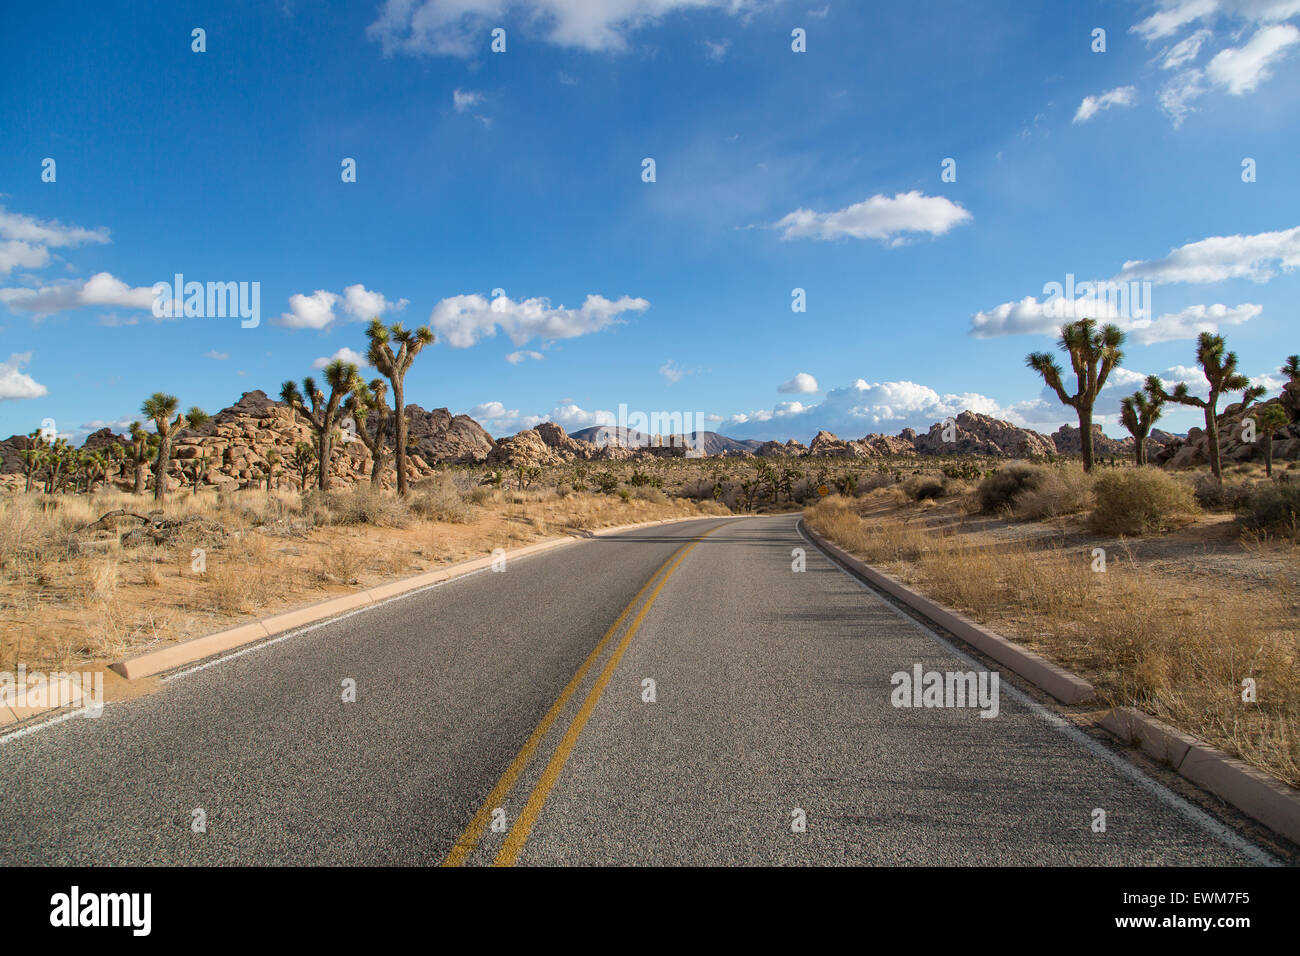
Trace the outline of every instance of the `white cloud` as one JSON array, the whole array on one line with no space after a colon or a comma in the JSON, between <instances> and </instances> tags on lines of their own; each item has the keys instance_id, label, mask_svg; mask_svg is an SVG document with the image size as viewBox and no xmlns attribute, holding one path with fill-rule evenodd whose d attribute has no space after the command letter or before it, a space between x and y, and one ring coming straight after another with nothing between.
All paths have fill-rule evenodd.
<instances>
[{"instance_id":1,"label":"white cloud","mask_svg":"<svg viewBox=\"0 0 1300 956\"><path fill-rule=\"evenodd\" d=\"M672 359L668 359L658 370L659 374L663 376L669 384L674 384L680 381L684 377L697 374L701 369L695 368L686 368L679 365Z\"/></svg>"},{"instance_id":2,"label":"white cloud","mask_svg":"<svg viewBox=\"0 0 1300 956\"><path fill-rule=\"evenodd\" d=\"M804 238L831 240L845 238L868 238L900 244L904 233L927 233L933 236L942 235L955 226L969 222L974 218L965 208L941 196L925 196L917 190L890 197L880 194L840 210L827 213L818 213L802 208L788 214L770 227L783 230L783 239Z\"/></svg>"},{"instance_id":3,"label":"white cloud","mask_svg":"<svg viewBox=\"0 0 1300 956\"><path fill-rule=\"evenodd\" d=\"M542 360L544 356L540 352L532 350L521 350L509 353L505 356L505 360L512 365L517 365L529 359L538 360Z\"/></svg>"},{"instance_id":4,"label":"white cloud","mask_svg":"<svg viewBox=\"0 0 1300 956\"><path fill-rule=\"evenodd\" d=\"M587 411L571 403L555 407L545 420L551 420L559 424L569 432L590 426L605 425L613 426L617 424L617 417L613 412L606 410Z\"/></svg>"},{"instance_id":5,"label":"white cloud","mask_svg":"<svg viewBox=\"0 0 1300 956\"><path fill-rule=\"evenodd\" d=\"M1159 98L1161 108L1171 119L1175 128L1179 127L1188 114L1193 111L1192 103L1207 92L1207 88L1203 83L1203 73L1199 70L1189 70L1177 75L1160 91Z\"/></svg>"},{"instance_id":6,"label":"white cloud","mask_svg":"<svg viewBox=\"0 0 1300 956\"><path fill-rule=\"evenodd\" d=\"M12 353L7 361L0 363L0 400L15 400L39 398L48 394L48 389L23 372L22 368L30 363L32 355L31 351L23 353Z\"/></svg>"},{"instance_id":7,"label":"white cloud","mask_svg":"<svg viewBox=\"0 0 1300 956\"><path fill-rule=\"evenodd\" d=\"M469 111L482 103L485 96L480 92L468 90L462 90L458 88L453 91L453 105L456 112L461 113Z\"/></svg>"},{"instance_id":8,"label":"white cloud","mask_svg":"<svg viewBox=\"0 0 1300 956\"><path fill-rule=\"evenodd\" d=\"M325 329L337 319L334 310L341 298L336 294L325 290L317 290L309 296L300 293L292 294L289 300L290 311L283 314L273 322L291 328Z\"/></svg>"},{"instance_id":9,"label":"white cloud","mask_svg":"<svg viewBox=\"0 0 1300 956\"><path fill-rule=\"evenodd\" d=\"M409 304L409 300L403 298L394 302L387 300L382 293L367 289L359 283L345 287L343 295L343 308L348 315L359 321L367 321L391 311L401 311Z\"/></svg>"},{"instance_id":10,"label":"white cloud","mask_svg":"<svg viewBox=\"0 0 1300 956\"><path fill-rule=\"evenodd\" d=\"M74 246L90 243L106 243L110 242L108 230L103 227L92 229L65 225L53 220L46 221L22 214L10 212L0 206L0 275L7 274L14 268L43 268L49 261L48 248Z\"/></svg>"},{"instance_id":11,"label":"white cloud","mask_svg":"<svg viewBox=\"0 0 1300 956\"><path fill-rule=\"evenodd\" d=\"M1276 266L1287 272L1300 267L1300 226L1286 230L1248 235L1211 237L1176 248L1163 258L1149 261L1126 261L1116 280L1149 279L1157 284L1178 283L1212 283L1234 278L1248 278L1261 283L1266 282L1276 275Z\"/></svg>"},{"instance_id":12,"label":"white cloud","mask_svg":"<svg viewBox=\"0 0 1300 956\"><path fill-rule=\"evenodd\" d=\"M76 280L59 280L37 288L25 288L15 287L0 289L0 301L12 310L29 312L43 316L66 310L92 305L151 310L154 299L152 287L130 287L107 272L101 272L84 281Z\"/></svg>"},{"instance_id":13,"label":"white cloud","mask_svg":"<svg viewBox=\"0 0 1300 956\"><path fill-rule=\"evenodd\" d=\"M1246 304L1230 307L1222 304L1189 306L1176 313L1168 313L1152 318L1121 314L1115 301L1106 297L1084 297L1076 299L1072 312L1064 312L1059 306L1067 301L1063 299L1041 301L1031 296L1018 301L1005 303L987 312L979 312L972 317L971 334L978 338L1017 335L1057 335L1061 325L1077 316L1093 318L1101 322L1112 322L1127 332L1134 343L1143 344L1193 339L1202 331L1217 332L1221 326L1243 324L1263 312L1260 305Z\"/></svg>"},{"instance_id":14,"label":"white cloud","mask_svg":"<svg viewBox=\"0 0 1300 956\"><path fill-rule=\"evenodd\" d=\"M817 381L811 374L804 372L799 372L791 379L781 384L778 388L778 392L789 394L812 394L820 391Z\"/></svg>"},{"instance_id":15,"label":"white cloud","mask_svg":"<svg viewBox=\"0 0 1300 956\"><path fill-rule=\"evenodd\" d=\"M313 361L312 368L320 370L326 368L331 362L338 360L355 365L360 369L369 367L367 356L347 347L342 347L328 357L319 357Z\"/></svg>"},{"instance_id":16,"label":"white cloud","mask_svg":"<svg viewBox=\"0 0 1300 956\"><path fill-rule=\"evenodd\" d=\"M214 360L222 361L230 358L229 353L221 352L214 350L204 353L204 357Z\"/></svg>"},{"instance_id":17,"label":"white cloud","mask_svg":"<svg viewBox=\"0 0 1300 956\"><path fill-rule=\"evenodd\" d=\"M431 312L430 324L443 342L455 348L468 348L484 337L495 336L498 326L518 347L535 338L547 340L566 339L598 331L623 321L620 317L623 313L643 311L649 307L648 300L625 296L613 301L599 295L588 295L581 308L552 307L549 300L541 297L515 301L503 295L491 300L477 294L452 296L439 302Z\"/></svg>"},{"instance_id":18,"label":"white cloud","mask_svg":"<svg viewBox=\"0 0 1300 956\"><path fill-rule=\"evenodd\" d=\"M760 0L512 0L386 0L377 20L367 28L367 36L381 43L385 55L401 52L467 57L476 52L487 51L491 29L504 23L507 12L517 12L519 21L541 31L547 43L591 51L622 51L628 48L628 35L673 13L695 8L708 7L739 16L760 5Z\"/></svg>"},{"instance_id":19,"label":"white cloud","mask_svg":"<svg viewBox=\"0 0 1300 956\"><path fill-rule=\"evenodd\" d=\"M1203 45L1213 35L1209 29L1201 29L1186 37L1164 52L1161 65L1164 70L1175 69L1197 58Z\"/></svg>"},{"instance_id":20,"label":"white cloud","mask_svg":"<svg viewBox=\"0 0 1300 956\"><path fill-rule=\"evenodd\" d=\"M1261 28L1243 47L1225 49L1216 54L1206 68L1206 74L1215 84L1226 88L1230 94L1239 96L1255 90L1259 84L1270 77L1269 67L1284 55L1286 50L1300 41L1300 30L1288 23Z\"/></svg>"},{"instance_id":21,"label":"white cloud","mask_svg":"<svg viewBox=\"0 0 1300 956\"><path fill-rule=\"evenodd\" d=\"M1133 26L1130 30L1149 40L1160 39L1174 35L1186 25L1216 12L1219 6L1219 0L1163 0L1160 10Z\"/></svg>"},{"instance_id":22,"label":"white cloud","mask_svg":"<svg viewBox=\"0 0 1300 956\"><path fill-rule=\"evenodd\" d=\"M1087 95L1081 103L1072 121L1077 124L1086 122L1099 112L1115 106L1132 107L1136 102L1136 89L1132 86L1126 86L1113 89L1098 96Z\"/></svg>"},{"instance_id":23,"label":"white cloud","mask_svg":"<svg viewBox=\"0 0 1300 956\"><path fill-rule=\"evenodd\" d=\"M798 437L806 443L818 430L828 430L843 438L860 438L869 433L880 432L894 434L908 426L924 431L933 423L968 410L1022 423L1025 419L1017 408L1003 409L992 399L977 393L941 394L928 386L908 381L897 381L872 383L859 378L854 384L829 390L821 403L781 402L769 410L761 410L730 416L725 432L735 437L778 438ZM1068 415L1058 415L1063 422Z\"/></svg>"},{"instance_id":24,"label":"white cloud","mask_svg":"<svg viewBox=\"0 0 1300 956\"><path fill-rule=\"evenodd\" d=\"M706 39L702 41L706 49L706 54L709 59L719 62L724 60L730 47L730 40L726 39L716 42Z\"/></svg>"}]
</instances>

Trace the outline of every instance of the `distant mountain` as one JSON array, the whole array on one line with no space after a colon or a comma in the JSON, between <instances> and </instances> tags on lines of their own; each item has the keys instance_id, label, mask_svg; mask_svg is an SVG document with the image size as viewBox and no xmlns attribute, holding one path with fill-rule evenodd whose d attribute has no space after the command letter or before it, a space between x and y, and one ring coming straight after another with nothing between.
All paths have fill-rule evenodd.
<instances>
[{"instance_id":1,"label":"distant mountain","mask_svg":"<svg viewBox=\"0 0 1300 956\"><path fill-rule=\"evenodd\" d=\"M652 436L631 429L604 425L593 426L569 433L570 438L590 442L600 448L610 444L633 448L660 445L665 446L687 444L692 448L699 448L701 441L705 454L711 456L731 454L753 454L765 443L756 439L742 440L733 439L712 431L693 432L688 435Z\"/></svg>"}]
</instances>

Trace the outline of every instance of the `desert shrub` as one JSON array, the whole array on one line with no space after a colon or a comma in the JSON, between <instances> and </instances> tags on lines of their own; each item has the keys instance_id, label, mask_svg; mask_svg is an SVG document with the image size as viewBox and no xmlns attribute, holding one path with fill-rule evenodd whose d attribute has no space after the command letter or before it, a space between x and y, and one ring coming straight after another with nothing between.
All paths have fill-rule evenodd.
<instances>
[{"instance_id":1,"label":"desert shrub","mask_svg":"<svg viewBox=\"0 0 1300 956\"><path fill-rule=\"evenodd\" d=\"M1300 542L1300 481L1285 480L1277 482L1262 482L1252 486L1237 507L1237 512L1246 530L1280 535Z\"/></svg>"},{"instance_id":2,"label":"desert shrub","mask_svg":"<svg viewBox=\"0 0 1300 956\"><path fill-rule=\"evenodd\" d=\"M466 523L473 520L473 508L453 477L444 473L419 482L414 488L409 503L410 511L423 519L455 523Z\"/></svg>"},{"instance_id":3,"label":"desert shrub","mask_svg":"<svg viewBox=\"0 0 1300 956\"><path fill-rule=\"evenodd\" d=\"M1218 481L1211 472L1205 472L1198 477L1195 484L1194 495L1197 504L1205 510L1216 511L1236 511L1245 504L1250 496L1251 490L1248 483L1240 482L1231 483Z\"/></svg>"},{"instance_id":4,"label":"desert shrub","mask_svg":"<svg viewBox=\"0 0 1300 956\"><path fill-rule=\"evenodd\" d=\"M947 482L932 476L913 476L902 483L901 488L908 498L915 501L935 500L945 497L949 491Z\"/></svg>"},{"instance_id":5,"label":"desert shrub","mask_svg":"<svg viewBox=\"0 0 1300 956\"><path fill-rule=\"evenodd\" d=\"M1050 473L1050 468L1022 463L1015 463L999 469L981 481L975 493L982 512L997 513L1013 508L1021 496L1042 486Z\"/></svg>"},{"instance_id":6,"label":"desert shrub","mask_svg":"<svg viewBox=\"0 0 1300 956\"><path fill-rule=\"evenodd\" d=\"M480 485L471 490L469 498L470 502L476 505L482 505L488 502L492 498L494 489L492 485Z\"/></svg>"},{"instance_id":7,"label":"desert shrub","mask_svg":"<svg viewBox=\"0 0 1300 956\"><path fill-rule=\"evenodd\" d=\"M1049 467L1038 485L1023 492L1017 497L1014 507L1015 516L1023 520L1041 520L1081 512L1089 509L1092 504L1092 478L1079 466Z\"/></svg>"},{"instance_id":8,"label":"desert shrub","mask_svg":"<svg viewBox=\"0 0 1300 956\"><path fill-rule=\"evenodd\" d=\"M638 486L633 489L632 494L632 498L658 503L665 503L668 499L667 495L658 487L650 486Z\"/></svg>"},{"instance_id":9,"label":"desert shrub","mask_svg":"<svg viewBox=\"0 0 1300 956\"><path fill-rule=\"evenodd\" d=\"M1196 513L1197 506L1191 490L1183 482L1155 468L1144 467L1121 471L1109 471L1096 479L1093 488L1096 503L1089 517L1089 525L1094 532L1111 535L1139 535L1166 531L1182 525Z\"/></svg>"},{"instance_id":10,"label":"desert shrub","mask_svg":"<svg viewBox=\"0 0 1300 956\"><path fill-rule=\"evenodd\" d=\"M401 527L409 523L410 513L406 503L394 495L366 486L359 486L352 489L323 492L317 490L309 492L303 499L303 511L316 525L344 525L367 524L379 527Z\"/></svg>"}]
</instances>

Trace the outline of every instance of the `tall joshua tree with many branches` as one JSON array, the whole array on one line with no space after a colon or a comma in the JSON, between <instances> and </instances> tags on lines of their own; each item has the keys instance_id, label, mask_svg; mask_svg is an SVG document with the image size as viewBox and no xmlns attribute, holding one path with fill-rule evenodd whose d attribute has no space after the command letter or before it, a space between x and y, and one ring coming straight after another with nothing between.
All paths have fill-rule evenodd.
<instances>
[{"instance_id":1,"label":"tall joshua tree with many branches","mask_svg":"<svg viewBox=\"0 0 1300 956\"><path fill-rule=\"evenodd\" d=\"M372 487L379 487L388 456L387 431L392 423L393 413L386 403L387 383L381 378L376 378L368 384L359 385L348 398L347 410L356 423L356 434L371 453L373 459L370 481Z\"/></svg>"},{"instance_id":2,"label":"tall joshua tree with many branches","mask_svg":"<svg viewBox=\"0 0 1300 956\"><path fill-rule=\"evenodd\" d=\"M297 413L301 413L307 420L317 438L318 470L318 488L328 491L333 434L341 419L344 400L361 382L356 365L337 359L328 364L324 371L324 378L331 391L327 397L312 377L304 378L302 392L291 379L282 383L281 398ZM309 409L306 404L308 400L311 404Z\"/></svg>"},{"instance_id":3,"label":"tall joshua tree with many branches","mask_svg":"<svg viewBox=\"0 0 1300 956\"><path fill-rule=\"evenodd\" d=\"M1217 405L1220 397L1228 392L1244 391L1243 409L1266 391L1262 386L1251 387L1248 378L1238 372L1238 358L1235 352L1227 351L1223 336L1203 331L1198 338L1197 359L1209 384L1208 398L1203 399L1191 395L1187 384L1180 381L1172 393L1167 392L1158 378L1153 377L1148 383L1156 388L1154 394L1169 402L1203 409L1209 450L1209 463L1216 480L1221 482L1222 478Z\"/></svg>"},{"instance_id":4,"label":"tall joshua tree with many branches","mask_svg":"<svg viewBox=\"0 0 1300 956\"><path fill-rule=\"evenodd\" d=\"M414 331L407 331L400 323L386 328L377 316L371 322L366 333L370 342L367 361L391 382L394 414L394 448L398 495L407 495L406 457L407 453L407 421L404 398L404 378L416 355L427 345L433 343L435 337L431 329L425 325Z\"/></svg>"},{"instance_id":5,"label":"tall joshua tree with many branches","mask_svg":"<svg viewBox=\"0 0 1300 956\"><path fill-rule=\"evenodd\" d=\"M131 445L131 458L134 467L133 478L133 493L139 495L145 493L147 478L146 464L157 451L158 436L145 430L139 421L131 422L129 430Z\"/></svg>"},{"instance_id":6,"label":"tall joshua tree with many branches","mask_svg":"<svg viewBox=\"0 0 1300 956\"><path fill-rule=\"evenodd\" d=\"M1153 389L1153 379L1155 379L1154 388L1159 389L1159 380L1154 376L1150 376L1143 390L1139 390L1121 400L1121 422L1134 438L1135 465L1142 466L1148 463L1146 445L1152 426L1162 417L1164 401Z\"/></svg>"},{"instance_id":7,"label":"tall joshua tree with many branches","mask_svg":"<svg viewBox=\"0 0 1300 956\"><path fill-rule=\"evenodd\" d=\"M1026 365L1040 374L1062 403L1075 409L1079 420L1081 449L1085 471L1091 471L1094 463L1092 421L1096 399L1112 370L1123 360L1121 348L1126 335L1114 324L1098 327L1094 319L1082 319L1062 326L1058 347L1069 356L1077 381L1077 387L1074 396L1066 392L1062 381L1063 371L1052 355L1046 352L1035 352L1026 357Z\"/></svg>"}]
</instances>

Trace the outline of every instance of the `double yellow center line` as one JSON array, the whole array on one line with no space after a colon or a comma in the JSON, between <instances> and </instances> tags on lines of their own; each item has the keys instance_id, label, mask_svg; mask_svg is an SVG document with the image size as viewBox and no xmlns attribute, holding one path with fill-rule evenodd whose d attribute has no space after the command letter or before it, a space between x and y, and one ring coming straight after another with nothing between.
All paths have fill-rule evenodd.
<instances>
[{"instance_id":1,"label":"double yellow center line","mask_svg":"<svg viewBox=\"0 0 1300 956\"><path fill-rule=\"evenodd\" d=\"M443 861L443 866L461 866L475 849L491 821L494 810L501 807L546 736L611 640L658 577L658 582L602 669L569 725L495 858L494 866L509 866L515 863L532 828L589 718L623 655L648 612L669 579L700 540L722 527L720 525L705 532L678 550L656 570L622 611L578 669L538 724Z\"/></svg>"}]
</instances>

